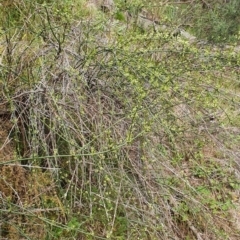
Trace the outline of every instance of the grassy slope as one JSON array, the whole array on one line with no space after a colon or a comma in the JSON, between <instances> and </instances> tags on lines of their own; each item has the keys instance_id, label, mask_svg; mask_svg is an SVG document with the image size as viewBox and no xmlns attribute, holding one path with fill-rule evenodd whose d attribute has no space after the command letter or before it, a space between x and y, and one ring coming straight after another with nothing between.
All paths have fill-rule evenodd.
<instances>
[{"instance_id":1,"label":"grassy slope","mask_svg":"<svg viewBox=\"0 0 240 240\"><path fill-rule=\"evenodd\" d=\"M89 9L84 1L61 3L45 5L21 1L5 7L2 11L4 27L1 31L1 74L0 81L2 92L1 104L11 112L11 122L5 118L7 125L2 138L6 138L6 130L11 128L9 138L15 147L15 155L5 159L8 144L1 161L0 233L2 238L17 239L239 239L239 226L235 225L236 210L238 199L239 114L238 110L239 94L239 56L231 49L222 50L212 46L191 44L180 38L174 39L163 32L143 31L132 23L115 21L111 15L99 12L94 8ZM129 8L134 14L138 9L138 4L132 4Z\"/></svg>"}]
</instances>

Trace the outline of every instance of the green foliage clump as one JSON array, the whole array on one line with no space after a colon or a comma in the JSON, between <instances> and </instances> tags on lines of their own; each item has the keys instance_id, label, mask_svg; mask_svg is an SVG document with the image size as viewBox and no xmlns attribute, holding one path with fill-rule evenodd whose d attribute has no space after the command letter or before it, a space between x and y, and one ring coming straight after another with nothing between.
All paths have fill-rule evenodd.
<instances>
[{"instance_id":1,"label":"green foliage clump","mask_svg":"<svg viewBox=\"0 0 240 240\"><path fill-rule=\"evenodd\" d=\"M217 3L219 2L213 3L215 2L209 4L209 8L203 9L198 13L201 13L196 20L196 25L194 25L194 32L196 32L197 36L202 38L206 38L210 41L215 42L223 42L235 40L239 39L240 23L240 18L239 14L240 10L240 2L236 0L231 1L224 3L223 2Z\"/></svg>"}]
</instances>

